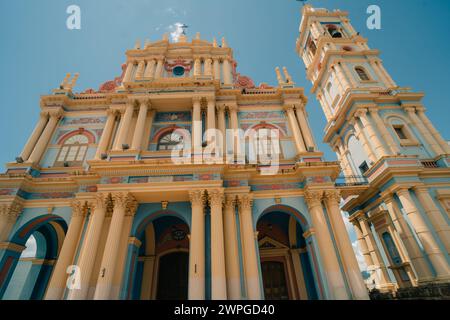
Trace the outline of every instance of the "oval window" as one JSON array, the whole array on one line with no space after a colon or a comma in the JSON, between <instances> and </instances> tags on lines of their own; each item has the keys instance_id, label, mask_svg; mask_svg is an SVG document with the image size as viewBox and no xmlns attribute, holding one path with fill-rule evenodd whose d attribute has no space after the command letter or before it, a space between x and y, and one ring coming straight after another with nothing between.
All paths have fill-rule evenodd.
<instances>
[{"instance_id":1,"label":"oval window","mask_svg":"<svg viewBox=\"0 0 450 320\"><path fill-rule=\"evenodd\" d=\"M173 70L173 75L177 77L183 76L185 71L185 69L181 66L176 66Z\"/></svg>"}]
</instances>

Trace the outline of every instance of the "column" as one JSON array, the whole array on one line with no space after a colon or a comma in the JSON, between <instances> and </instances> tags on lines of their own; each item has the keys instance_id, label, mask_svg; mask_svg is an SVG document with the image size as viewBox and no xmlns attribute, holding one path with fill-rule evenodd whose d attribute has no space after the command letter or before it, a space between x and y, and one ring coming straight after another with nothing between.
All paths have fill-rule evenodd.
<instances>
[{"instance_id":1,"label":"column","mask_svg":"<svg viewBox=\"0 0 450 320\"><path fill-rule=\"evenodd\" d=\"M404 109L407 111L407 112L412 123L418 130L425 141L435 153L437 155L445 154L445 153L442 149L438 143L434 138L430 132L424 125L417 115L414 107L408 107Z\"/></svg>"},{"instance_id":2,"label":"column","mask_svg":"<svg viewBox=\"0 0 450 320\"><path fill-rule=\"evenodd\" d=\"M154 78L157 79L161 78L162 77L163 69L163 58L158 58L157 60L157 64Z\"/></svg>"},{"instance_id":3,"label":"column","mask_svg":"<svg viewBox=\"0 0 450 320\"><path fill-rule=\"evenodd\" d=\"M227 287L227 295L229 300L241 300L240 268L237 234L236 217L236 195L227 195L225 202L224 222L225 246L226 265Z\"/></svg>"},{"instance_id":4,"label":"column","mask_svg":"<svg viewBox=\"0 0 450 320\"><path fill-rule=\"evenodd\" d=\"M353 293L353 297L358 300L367 300L369 299L366 286L365 285L355 255L340 211L339 203L341 198L339 192L336 190L327 190L324 194L328 215L331 221L332 227L345 267L345 272L349 280L351 289Z\"/></svg>"},{"instance_id":5,"label":"column","mask_svg":"<svg viewBox=\"0 0 450 320\"><path fill-rule=\"evenodd\" d=\"M357 118L354 118L350 123L354 125L354 127L357 138L361 143L363 147L366 152L368 157L371 161L375 163L377 160L371 148L368 140L364 133L362 128L360 124L359 123Z\"/></svg>"},{"instance_id":6,"label":"column","mask_svg":"<svg viewBox=\"0 0 450 320\"><path fill-rule=\"evenodd\" d=\"M347 292L342 274L339 265L337 257L328 227L324 214L322 204L322 191L306 191L305 196L306 202L308 206L319 249L320 256L322 261L331 297L329 298L339 300L346 300L350 298Z\"/></svg>"},{"instance_id":7,"label":"column","mask_svg":"<svg viewBox=\"0 0 450 320\"><path fill-rule=\"evenodd\" d=\"M126 70L124 76L122 80L122 83L125 83L130 82L132 73L134 66L134 62L129 62L127 65Z\"/></svg>"},{"instance_id":8,"label":"column","mask_svg":"<svg viewBox=\"0 0 450 320\"><path fill-rule=\"evenodd\" d=\"M144 79L146 80L150 80L154 78L156 62L154 59L149 59L151 60L147 61L147 65L144 74Z\"/></svg>"},{"instance_id":9,"label":"column","mask_svg":"<svg viewBox=\"0 0 450 320\"><path fill-rule=\"evenodd\" d=\"M119 151L123 150L123 144L125 144L130 127L130 126L134 111L134 107L135 103L129 102L121 119L116 139L113 150L115 151Z\"/></svg>"},{"instance_id":10,"label":"column","mask_svg":"<svg viewBox=\"0 0 450 320\"><path fill-rule=\"evenodd\" d=\"M437 278L449 278L450 274L450 269L445 256L442 253L431 232L428 228L420 213L416 207L410 194L408 189L400 189L397 193L404 210L411 222L411 225L423 246L425 253L429 258L437 274Z\"/></svg>"},{"instance_id":11,"label":"column","mask_svg":"<svg viewBox=\"0 0 450 320\"><path fill-rule=\"evenodd\" d=\"M381 287L385 287L390 281L389 275L386 267L384 263L380 252L375 241L370 229L367 219L364 217L357 218L358 227L355 228L358 240L361 238L360 244L362 253L367 252L364 256L366 260L366 263L371 262L368 267L372 266L375 267L375 271L378 276L380 282L379 283Z\"/></svg>"},{"instance_id":12,"label":"column","mask_svg":"<svg viewBox=\"0 0 450 320\"><path fill-rule=\"evenodd\" d=\"M303 153L307 151L306 150L305 145L301 136L300 130L298 126L298 124L295 118L294 107L291 105L284 106L288 119L294 138L295 145L297 150L297 154Z\"/></svg>"},{"instance_id":13,"label":"column","mask_svg":"<svg viewBox=\"0 0 450 320\"><path fill-rule=\"evenodd\" d=\"M233 84L232 75L231 65L229 59L227 58L226 57L223 61L223 81L225 85L231 85Z\"/></svg>"},{"instance_id":14,"label":"column","mask_svg":"<svg viewBox=\"0 0 450 320\"><path fill-rule=\"evenodd\" d=\"M142 79L144 75L145 67L145 62L146 61L142 60L140 61L139 61L137 69L135 78L138 80L138 79Z\"/></svg>"},{"instance_id":15,"label":"column","mask_svg":"<svg viewBox=\"0 0 450 320\"><path fill-rule=\"evenodd\" d=\"M375 108L370 108L369 110L370 114L374 120L377 128L381 134L382 137L389 147L393 155L399 154L400 150L397 144L392 136L389 132L386 127L387 126L383 121L380 116L378 110Z\"/></svg>"},{"instance_id":16,"label":"column","mask_svg":"<svg viewBox=\"0 0 450 320\"><path fill-rule=\"evenodd\" d=\"M220 150L222 157L226 152L225 148L226 144L226 129L225 110L225 106L223 105L219 105L218 108L218 130L221 132L222 136L222 142L221 140L222 145L220 146Z\"/></svg>"},{"instance_id":17,"label":"column","mask_svg":"<svg viewBox=\"0 0 450 320\"><path fill-rule=\"evenodd\" d=\"M295 111L301 131L302 134L307 148L312 148L315 150L316 148L310 128L306 118L306 115L305 106L303 105L299 107L296 107Z\"/></svg>"},{"instance_id":18,"label":"column","mask_svg":"<svg viewBox=\"0 0 450 320\"><path fill-rule=\"evenodd\" d=\"M192 209L189 256L189 281L188 296L189 300L205 300L205 224L204 209L205 199L203 190L195 190L189 192L190 200Z\"/></svg>"},{"instance_id":19,"label":"column","mask_svg":"<svg viewBox=\"0 0 450 320\"><path fill-rule=\"evenodd\" d=\"M80 270L81 288L79 289L68 290L67 300L84 300L87 298L92 271L97 255L98 245L100 238L109 200L108 194L98 193L93 201L89 203L90 215L89 221L85 237L84 238L77 264Z\"/></svg>"},{"instance_id":20,"label":"column","mask_svg":"<svg viewBox=\"0 0 450 320\"><path fill-rule=\"evenodd\" d=\"M211 58L209 58L205 60L204 73L205 76L211 76L213 75L212 64L213 63Z\"/></svg>"},{"instance_id":21,"label":"column","mask_svg":"<svg viewBox=\"0 0 450 320\"><path fill-rule=\"evenodd\" d=\"M415 271L417 276L417 280L420 282L428 281L431 277L431 273L428 266L416 241L412 234L411 230L394 201L392 195L388 195L383 199L386 205L390 216L394 226L398 233L405 247L410 261Z\"/></svg>"},{"instance_id":22,"label":"column","mask_svg":"<svg viewBox=\"0 0 450 320\"><path fill-rule=\"evenodd\" d=\"M425 211L426 216L428 217L434 229L441 241L444 245L448 254L450 251L450 228L447 222L444 218L439 209L436 205L429 193L428 189L425 187L415 187L414 191L418 199Z\"/></svg>"},{"instance_id":23,"label":"column","mask_svg":"<svg viewBox=\"0 0 450 320\"><path fill-rule=\"evenodd\" d=\"M40 113L40 117L39 121L34 130L32 134L28 140L20 156L21 157L23 161L27 161L34 147L45 127L48 121L48 113L44 111Z\"/></svg>"},{"instance_id":24,"label":"column","mask_svg":"<svg viewBox=\"0 0 450 320\"><path fill-rule=\"evenodd\" d=\"M297 283L299 298L297 299L302 300L308 300L308 294L306 288L302 266L300 255L301 251L307 249L300 249L296 248L298 249L289 249L290 258L291 258L293 265L295 279L293 280Z\"/></svg>"},{"instance_id":25,"label":"column","mask_svg":"<svg viewBox=\"0 0 450 320\"><path fill-rule=\"evenodd\" d=\"M199 97L195 97L193 98L192 127L192 145L195 153L195 151L197 151L201 152L202 148L202 129L201 108L201 101Z\"/></svg>"},{"instance_id":26,"label":"column","mask_svg":"<svg viewBox=\"0 0 450 320\"><path fill-rule=\"evenodd\" d=\"M86 204L82 201L74 201L72 204L72 214L69 226L61 250L57 259L55 267L45 296L45 300L59 300L63 298L64 291L67 285L67 279L68 275L66 272L68 266L72 264L80 236L85 216L86 216Z\"/></svg>"},{"instance_id":27,"label":"column","mask_svg":"<svg viewBox=\"0 0 450 320\"><path fill-rule=\"evenodd\" d=\"M443 139L441 134L439 133L431 122L426 115L423 109L424 108L418 108L417 111L418 116L425 126L431 133L433 138L439 143L439 145L446 154L450 154L450 147L447 142Z\"/></svg>"},{"instance_id":28,"label":"column","mask_svg":"<svg viewBox=\"0 0 450 320\"><path fill-rule=\"evenodd\" d=\"M372 141L374 148L375 154L378 158L383 157L388 155L388 153L382 142L379 138L377 133L373 126L371 121L370 120L367 116L367 109L359 109L356 114L357 118L358 116L360 120L361 121L363 130L367 130L366 131L368 137L368 141L369 145Z\"/></svg>"},{"instance_id":29,"label":"column","mask_svg":"<svg viewBox=\"0 0 450 320\"><path fill-rule=\"evenodd\" d=\"M46 126L35 147L28 160L29 162L34 163L38 163L42 157L46 147L49 143L53 133L55 129L62 114L62 109L56 109L58 110L53 110L49 112L50 118Z\"/></svg>"},{"instance_id":30,"label":"column","mask_svg":"<svg viewBox=\"0 0 450 320\"><path fill-rule=\"evenodd\" d=\"M234 153L233 155L233 159L241 159L242 157L241 146L241 141L239 132L238 111L238 106L236 105L232 105L228 107L230 116L230 125L233 132L232 149ZM230 151L231 151L229 147L227 145L227 154L229 150Z\"/></svg>"},{"instance_id":31,"label":"column","mask_svg":"<svg viewBox=\"0 0 450 320\"><path fill-rule=\"evenodd\" d=\"M0 205L0 243L8 241L12 229L18 218L21 214L23 209L23 205L21 201L15 199L12 203Z\"/></svg>"},{"instance_id":32,"label":"column","mask_svg":"<svg viewBox=\"0 0 450 320\"><path fill-rule=\"evenodd\" d=\"M107 152L107 148L109 144L113 130L116 118L117 111L112 109L108 109L107 112L108 115L106 123L100 140L98 145L97 150L95 157L95 160L101 160L101 156Z\"/></svg>"},{"instance_id":33,"label":"column","mask_svg":"<svg viewBox=\"0 0 450 320\"><path fill-rule=\"evenodd\" d=\"M136 126L133 137L131 150L140 151L142 148L142 141L144 134L145 125L147 117L148 110L151 106L149 101L139 101L140 105Z\"/></svg>"},{"instance_id":34,"label":"column","mask_svg":"<svg viewBox=\"0 0 450 320\"><path fill-rule=\"evenodd\" d=\"M155 256L146 256L142 259L144 260L143 265L143 271L142 286L140 298L142 300L152 300L152 295L153 281L155 261Z\"/></svg>"},{"instance_id":35,"label":"column","mask_svg":"<svg viewBox=\"0 0 450 320\"><path fill-rule=\"evenodd\" d=\"M94 300L106 300L110 299L113 278L116 266L118 264L117 260L121 236L121 232L124 224L125 214L131 214L133 215L137 208L137 202L131 194L126 192L120 192L116 193L112 193L112 197L114 206L113 213L103 254L99 277L98 278L94 296Z\"/></svg>"},{"instance_id":36,"label":"column","mask_svg":"<svg viewBox=\"0 0 450 320\"><path fill-rule=\"evenodd\" d=\"M211 210L211 296L212 300L227 300L227 288L225 262L224 234L223 215L222 208L224 197L223 190L218 189L216 190L208 190L209 201Z\"/></svg>"},{"instance_id":37,"label":"column","mask_svg":"<svg viewBox=\"0 0 450 320\"><path fill-rule=\"evenodd\" d=\"M215 104L215 98L209 98L207 101L207 130L212 130L216 129L216 125ZM207 139L208 144L216 144L215 132L208 132L206 139ZM215 150L215 145L214 148L215 152L217 152L217 150Z\"/></svg>"},{"instance_id":38,"label":"column","mask_svg":"<svg viewBox=\"0 0 450 320\"><path fill-rule=\"evenodd\" d=\"M214 78L215 80L219 80L220 82L220 62L218 58L216 58L213 60L213 64Z\"/></svg>"},{"instance_id":39,"label":"column","mask_svg":"<svg viewBox=\"0 0 450 320\"><path fill-rule=\"evenodd\" d=\"M194 63L194 76L196 77L201 75L201 59L199 58L195 58Z\"/></svg>"},{"instance_id":40,"label":"column","mask_svg":"<svg viewBox=\"0 0 450 320\"><path fill-rule=\"evenodd\" d=\"M239 218L241 230L241 238L244 261L244 270L247 292L247 298L250 300L261 300L262 291L260 284L259 266L260 262L257 256L256 247L256 243L257 238L252 216L252 200L250 195L241 195L239 198Z\"/></svg>"}]
</instances>

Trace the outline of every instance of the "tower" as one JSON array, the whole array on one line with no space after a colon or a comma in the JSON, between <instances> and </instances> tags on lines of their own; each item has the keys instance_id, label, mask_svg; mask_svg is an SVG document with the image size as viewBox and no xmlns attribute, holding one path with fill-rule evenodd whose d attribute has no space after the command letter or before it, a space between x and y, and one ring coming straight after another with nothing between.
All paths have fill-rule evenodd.
<instances>
[{"instance_id":1,"label":"tower","mask_svg":"<svg viewBox=\"0 0 450 320\"><path fill-rule=\"evenodd\" d=\"M367 40L349 24L348 13L337 10L331 11L306 5L302 10L302 16L296 48L306 67L306 76L313 83L312 91L320 103L327 120L324 139L335 151L340 161L345 180L340 186L345 199L343 210L347 211L358 235L358 241L366 263L373 274L377 288L385 291L439 283L448 285L450 278L449 251L450 247L449 208L450 169L449 146L427 117L422 100L424 94L397 85L383 66L379 50L369 48Z\"/></svg>"}]
</instances>

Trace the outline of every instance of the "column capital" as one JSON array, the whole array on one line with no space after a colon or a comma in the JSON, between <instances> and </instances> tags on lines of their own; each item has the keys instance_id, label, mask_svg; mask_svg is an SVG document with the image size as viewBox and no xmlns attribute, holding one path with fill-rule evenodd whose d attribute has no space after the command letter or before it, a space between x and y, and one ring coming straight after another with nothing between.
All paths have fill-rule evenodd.
<instances>
[{"instance_id":1,"label":"column capital","mask_svg":"<svg viewBox=\"0 0 450 320\"><path fill-rule=\"evenodd\" d=\"M116 109L109 108L106 110L106 114L109 116L116 116L118 114L118 110Z\"/></svg>"},{"instance_id":2,"label":"column capital","mask_svg":"<svg viewBox=\"0 0 450 320\"><path fill-rule=\"evenodd\" d=\"M286 104L283 106L283 110L287 112L293 112L295 107L295 105L293 104Z\"/></svg>"},{"instance_id":3,"label":"column capital","mask_svg":"<svg viewBox=\"0 0 450 320\"><path fill-rule=\"evenodd\" d=\"M63 114L64 113L63 109L59 107L60 108L56 108L48 109L48 113L50 117L55 118L60 118Z\"/></svg>"},{"instance_id":4,"label":"column capital","mask_svg":"<svg viewBox=\"0 0 450 320\"><path fill-rule=\"evenodd\" d=\"M321 190L314 191L310 190L306 190L304 194L304 197L308 206L310 209L316 206L321 206L321 202L323 197L323 191Z\"/></svg>"},{"instance_id":5,"label":"column capital","mask_svg":"<svg viewBox=\"0 0 450 320\"><path fill-rule=\"evenodd\" d=\"M208 199L211 206L222 206L222 205L224 201L224 193L223 189L214 189L210 190L207 190L208 195Z\"/></svg>"},{"instance_id":6,"label":"column capital","mask_svg":"<svg viewBox=\"0 0 450 320\"><path fill-rule=\"evenodd\" d=\"M405 111L410 114L415 114L416 110L416 107L412 106L408 106L404 108Z\"/></svg>"},{"instance_id":7,"label":"column capital","mask_svg":"<svg viewBox=\"0 0 450 320\"><path fill-rule=\"evenodd\" d=\"M339 204L341 199L341 195L339 190L327 190L325 191L324 192L324 197L326 200L338 202L336 203Z\"/></svg>"},{"instance_id":8,"label":"column capital","mask_svg":"<svg viewBox=\"0 0 450 320\"><path fill-rule=\"evenodd\" d=\"M366 108L362 108L357 110L356 111L354 114L355 118L358 118L365 117L368 111Z\"/></svg>"},{"instance_id":9,"label":"column capital","mask_svg":"<svg viewBox=\"0 0 450 320\"><path fill-rule=\"evenodd\" d=\"M0 207L0 216L3 217L12 218L16 218L20 216L22 212L23 208L23 201L19 200L20 199L16 199L11 202L12 203L5 204L1 204Z\"/></svg>"},{"instance_id":10,"label":"column capital","mask_svg":"<svg viewBox=\"0 0 450 320\"><path fill-rule=\"evenodd\" d=\"M250 210L253 204L253 196L250 194L245 194L243 195L239 195L238 198L238 205L241 211L242 210Z\"/></svg>"},{"instance_id":11,"label":"column capital","mask_svg":"<svg viewBox=\"0 0 450 320\"><path fill-rule=\"evenodd\" d=\"M93 200L88 201L87 205L91 211L91 216L95 210L98 209L102 209L106 210L110 201L110 198L108 194L104 193L96 193Z\"/></svg>"},{"instance_id":12,"label":"column capital","mask_svg":"<svg viewBox=\"0 0 450 320\"><path fill-rule=\"evenodd\" d=\"M427 186L425 185L417 185L419 186L415 186L412 188L415 192L422 193L428 193L428 189L429 190Z\"/></svg>"},{"instance_id":13,"label":"column capital","mask_svg":"<svg viewBox=\"0 0 450 320\"><path fill-rule=\"evenodd\" d=\"M202 97L198 96L193 96L192 99L192 101L194 105L196 104L200 104L202 99Z\"/></svg>"},{"instance_id":14,"label":"column capital","mask_svg":"<svg viewBox=\"0 0 450 320\"><path fill-rule=\"evenodd\" d=\"M85 217L87 213L87 206L86 201L78 200L73 200L71 203L72 213L72 217Z\"/></svg>"},{"instance_id":15,"label":"column capital","mask_svg":"<svg viewBox=\"0 0 450 320\"><path fill-rule=\"evenodd\" d=\"M232 112L237 112L238 110L239 109L237 104L231 104L227 105L229 111L231 112L234 111Z\"/></svg>"},{"instance_id":16,"label":"column capital","mask_svg":"<svg viewBox=\"0 0 450 320\"><path fill-rule=\"evenodd\" d=\"M114 208L119 207L125 209L132 204L135 200L135 199L131 193L127 192L115 192L110 196L112 196L112 200L114 205Z\"/></svg>"},{"instance_id":17,"label":"column capital","mask_svg":"<svg viewBox=\"0 0 450 320\"><path fill-rule=\"evenodd\" d=\"M237 201L237 195L226 195L224 205L225 205L225 209L234 209L236 205Z\"/></svg>"},{"instance_id":18,"label":"column capital","mask_svg":"<svg viewBox=\"0 0 450 320\"><path fill-rule=\"evenodd\" d=\"M202 206L204 205L206 201L205 192L204 190L191 190L193 191L189 191L189 198L192 206Z\"/></svg>"},{"instance_id":19,"label":"column capital","mask_svg":"<svg viewBox=\"0 0 450 320\"><path fill-rule=\"evenodd\" d=\"M402 187L398 189L397 188L396 193L400 196L410 196L409 191L409 189L405 187Z\"/></svg>"}]
</instances>

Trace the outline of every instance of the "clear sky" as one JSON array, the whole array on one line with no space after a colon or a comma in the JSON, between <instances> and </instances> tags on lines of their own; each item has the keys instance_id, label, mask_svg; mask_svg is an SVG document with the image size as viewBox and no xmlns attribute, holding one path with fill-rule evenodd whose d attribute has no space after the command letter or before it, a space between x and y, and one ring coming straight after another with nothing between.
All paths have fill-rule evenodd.
<instances>
[{"instance_id":1,"label":"clear sky","mask_svg":"<svg viewBox=\"0 0 450 320\"><path fill-rule=\"evenodd\" d=\"M18 155L37 122L39 111L39 95L51 93L51 89L58 87L67 72L79 72L80 76L75 91L83 91L88 88L98 88L100 84L119 75L121 65L125 60L125 50L133 47L137 39L160 39L163 33L174 31L173 27L177 22L189 24L188 37L200 31L202 38L210 40L215 36L219 39L224 35L234 52L240 74L251 76L257 85L262 82L276 85L275 66L286 66L297 84L304 87L308 95L311 85L305 78L304 65L295 52L295 42L298 35L301 3L293 0L126 0L16 0L12 1L0 1L0 71L0 91L2 99L0 106L0 166L13 159ZM446 111L449 99L450 79L449 38L450 0L310 0L311 5L349 11L352 24L363 36L368 37L370 46L381 50L385 66L399 86L407 86L426 93L425 104L428 109L428 115L446 139L450 139L449 115ZM321 142L325 123L324 116L315 98L309 94L308 112L316 139ZM370 4L380 5L382 12L382 30L368 30L366 26L367 15L366 10ZM67 7L74 4L81 8L81 30L70 30L66 29ZM320 144L328 159L334 160L335 156L326 145Z\"/></svg>"}]
</instances>

